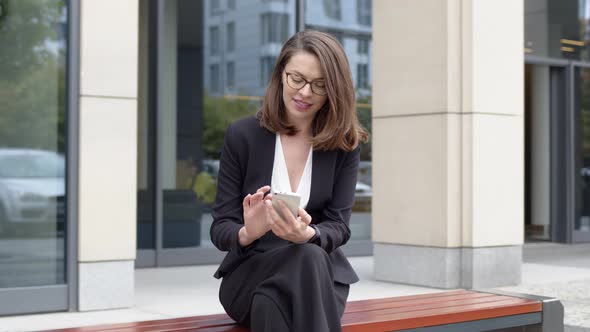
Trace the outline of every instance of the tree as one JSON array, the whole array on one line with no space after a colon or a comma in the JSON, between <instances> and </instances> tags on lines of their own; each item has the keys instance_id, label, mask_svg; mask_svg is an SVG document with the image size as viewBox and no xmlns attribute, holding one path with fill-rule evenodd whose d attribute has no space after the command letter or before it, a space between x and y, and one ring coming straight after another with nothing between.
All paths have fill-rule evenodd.
<instances>
[{"instance_id":1,"label":"tree","mask_svg":"<svg viewBox=\"0 0 590 332\"><path fill-rule=\"evenodd\" d=\"M212 97L206 93L204 97L203 134L203 149L205 158L214 159L219 159L220 154L224 139L225 132L228 126L234 121L240 118L255 114L258 109L259 101L232 99L220 97Z\"/></svg>"},{"instance_id":2,"label":"tree","mask_svg":"<svg viewBox=\"0 0 590 332\"><path fill-rule=\"evenodd\" d=\"M1 0L0 33L0 44L3 48L0 57L0 145L4 147L21 147L65 151L65 77L65 44L58 30L64 26L66 7L63 0Z\"/></svg>"}]
</instances>

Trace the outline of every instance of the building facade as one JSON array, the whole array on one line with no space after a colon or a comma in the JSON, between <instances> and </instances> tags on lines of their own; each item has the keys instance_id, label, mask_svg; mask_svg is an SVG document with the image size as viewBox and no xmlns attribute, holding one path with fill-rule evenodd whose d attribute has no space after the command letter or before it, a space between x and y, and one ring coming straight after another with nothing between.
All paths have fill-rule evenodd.
<instances>
[{"instance_id":1,"label":"building facade","mask_svg":"<svg viewBox=\"0 0 590 332\"><path fill-rule=\"evenodd\" d=\"M363 146L351 226L352 239L344 248L347 255L374 255L377 279L447 288L496 286L519 283L522 245L525 239L573 243L590 241L590 204L587 193L590 162L587 157L586 100L589 68L587 31L590 1L569 0L431 1L341 0L0 0L0 69L0 315L69 310L82 311L132 306L135 268L218 263L224 255L212 246L209 235L219 156L225 130L233 120L256 113L282 43L295 32L308 28L330 32L340 41L348 55L357 94L360 121L372 132L372 143Z\"/></svg>"}]
</instances>

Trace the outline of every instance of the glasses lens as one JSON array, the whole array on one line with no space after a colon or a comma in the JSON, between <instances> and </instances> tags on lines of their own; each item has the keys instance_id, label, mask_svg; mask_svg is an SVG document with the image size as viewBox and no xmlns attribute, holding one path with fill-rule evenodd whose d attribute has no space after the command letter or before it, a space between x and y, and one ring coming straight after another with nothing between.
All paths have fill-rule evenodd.
<instances>
[{"instance_id":1,"label":"glasses lens","mask_svg":"<svg viewBox=\"0 0 590 332\"><path fill-rule=\"evenodd\" d=\"M304 79L297 75L292 74L288 74L287 77L287 82L291 87L295 89L299 89L303 87L306 83L306 82Z\"/></svg>"},{"instance_id":2,"label":"glasses lens","mask_svg":"<svg viewBox=\"0 0 590 332\"><path fill-rule=\"evenodd\" d=\"M300 76L292 73L287 73L287 83L291 88L296 89L300 89L304 87L308 82ZM321 81L310 83L312 92L318 95L326 95L327 93L325 85L325 82Z\"/></svg>"},{"instance_id":3,"label":"glasses lens","mask_svg":"<svg viewBox=\"0 0 590 332\"><path fill-rule=\"evenodd\" d=\"M323 83L316 83L312 84L312 91L317 94L320 95L326 95L327 91L326 90L325 83L321 82Z\"/></svg>"}]
</instances>

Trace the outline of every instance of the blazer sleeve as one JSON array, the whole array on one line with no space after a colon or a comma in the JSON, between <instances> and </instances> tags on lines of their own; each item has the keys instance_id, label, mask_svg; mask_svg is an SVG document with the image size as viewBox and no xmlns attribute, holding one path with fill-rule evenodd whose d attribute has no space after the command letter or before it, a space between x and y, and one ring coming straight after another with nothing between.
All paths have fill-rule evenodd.
<instances>
[{"instance_id":1,"label":"blazer sleeve","mask_svg":"<svg viewBox=\"0 0 590 332\"><path fill-rule=\"evenodd\" d=\"M238 253L244 252L239 242L238 233L243 224L243 211L241 194L244 180L242 167L245 165L245 159L246 153L240 145L244 141L239 139L234 126L230 125L227 129L221 154L216 197L212 210L213 221L210 230L211 239L214 245L221 251L234 251Z\"/></svg>"},{"instance_id":2,"label":"blazer sleeve","mask_svg":"<svg viewBox=\"0 0 590 332\"><path fill-rule=\"evenodd\" d=\"M317 222L316 227L320 234L318 244L328 253L347 243L351 235L349 224L353 204L357 178L357 174L360 160L360 146L354 150L346 153L340 166L335 173L334 185L332 191L332 198L323 209L323 219Z\"/></svg>"}]
</instances>

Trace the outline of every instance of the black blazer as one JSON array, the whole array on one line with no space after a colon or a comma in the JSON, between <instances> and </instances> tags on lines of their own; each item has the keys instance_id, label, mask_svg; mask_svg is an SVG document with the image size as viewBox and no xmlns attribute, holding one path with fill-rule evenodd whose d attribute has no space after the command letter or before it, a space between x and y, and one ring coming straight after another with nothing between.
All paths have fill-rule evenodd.
<instances>
[{"instance_id":1,"label":"black blazer","mask_svg":"<svg viewBox=\"0 0 590 332\"><path fill-rule=\"evenodd\" d=\"M221 251L229 251L215 274L217 279L232 271L252 255L291 243L274 235L271 231L245 248L240 246L238 238L239 229L243 226L243 199L249 193L253 193L260 187L271 184L276 138L275 134L262 127L258 119L253 116L235 122L227 128L223 149L221 154L216 199L213 209L213 222L209 232L213 243ZM350 284L358 281L358 277L339 247L345 244L350 237L349 223L354 197L360 153L358 148L350 152L340 150L334 151L313 151L312 177L310 197L306 210L312 217L312 221L320 231L319 245L328 253L332 263L335 281L346 284Z\"/></svg>"}]
</instances>

